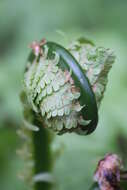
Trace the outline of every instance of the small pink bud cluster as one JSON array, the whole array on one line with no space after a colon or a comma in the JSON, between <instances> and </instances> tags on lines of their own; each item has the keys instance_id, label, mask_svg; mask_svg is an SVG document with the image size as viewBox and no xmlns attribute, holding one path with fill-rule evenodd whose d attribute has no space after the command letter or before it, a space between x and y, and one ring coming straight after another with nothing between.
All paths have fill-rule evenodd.
<instances>
[{"instance_id":1,"label":"small pink bud cluster","mask_svg":"<svg viewBox=\"0 0 127 190\"><path fill-rule=\"evenodd\" d=\"M119 157L115 154L109 154L105 156L104 159L100 160L97 167L96 171L94 175L94 180L97 181L101 190L118 190L120 189L119 185L120 179L120 172L122 167L122 163Z\"/></svg>"},{"instance_id":2,"label":"small pink bud cluster","mask_svg":"<svg viewBox=\"0 0 127 190\"><path fill-rule=\"evenodd\" d=\"M31 47L36 57L40 56L38 55L43 55L43 52L41 46L45 44L46 42L45 38L44 40L43 38L40 42L34 41L29 45L30 49Z\"/></svg>"}]
</instances>

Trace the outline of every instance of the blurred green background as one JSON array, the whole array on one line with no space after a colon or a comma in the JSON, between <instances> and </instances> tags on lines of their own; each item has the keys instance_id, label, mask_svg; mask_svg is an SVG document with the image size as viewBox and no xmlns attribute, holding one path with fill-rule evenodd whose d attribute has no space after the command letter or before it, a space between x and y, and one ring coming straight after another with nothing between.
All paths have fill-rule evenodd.
<instances>
[{"instance_id":1,"label":"blurred green background","mask_svg":"<svg viewBox=\"0 0 127 190\"><path fill-rule=\"evenodd\" d=\"M22 87L23 71L29 51L28 44L34 40L39 40L44 37L51 40L57 41L63 44L67 44L77 37L84 36L93 40L99 46L109 47L113 49L117 57L109 76L109 81L106 93L99 112L100 118L98 128L92 135L84 137L72 134L63 135L62 137L57 137L55 141L56 145L64 147L60 157L57 160L54 171L54 175L56 180L56 184L55 189L62 190L68 189L79 190L88 189L92 183L92 177L98 160L103 157L106 153L112 152L118 153L124 161L125 166L127 166L127 80L127 26L126 22L127 16L127 0L27 0L0 0L0 190L27 190L28 188L23 181L19 180L17 176L24 164L16 154L16 150L21 146L21 141L15 131L22 126L22 107L19 98L19 94Z\"/></svg>"}]
</instances>

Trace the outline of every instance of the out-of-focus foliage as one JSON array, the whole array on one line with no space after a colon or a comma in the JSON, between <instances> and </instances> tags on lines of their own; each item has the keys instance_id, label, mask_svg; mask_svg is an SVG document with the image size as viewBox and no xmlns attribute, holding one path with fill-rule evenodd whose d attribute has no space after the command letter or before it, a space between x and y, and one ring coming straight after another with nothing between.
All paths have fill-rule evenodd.
<instances>
[{"instance_id":1,"label":"out-of-focus foliage","mask_svg":"<svg viewBox=\"0 0 127 190\"><path fill-rule=\"evenodd\" d=\"M57 160L54 171L54 175L57 182L55 188L55 189L62 190L68 189L79 190L87 189L91 186L93 173L97 162L105 153L110 152L119 153L124 160L124 161L127 166L127 153L126 149L127 143L127 100L127 65L126 63L127 59L126 55L127 49L126 41L127 39L126 35L127 31L126 21L127 13L127 0L121 0L63 0L65 1L57 0L35 0L27 1L11 0L1 0L0 3L0 189L5 190L24 190L28 189L22 181L18 180L17 174L24 165L16 154L16 150L20 146L21 142L17 136L16 131L22 124L22 110L19 98L19 94L21 90L22 84L23 71L29 50L27 47L30 42L35 39L39 40L43 37L57 41L61 43L66 44L77 37L82 35L91 38L98 45L114 49L117 59L109 76L109 81L107 89L100 111L100 120L97 130L90 136L85 137L72 134L68 134L63 136L57 137L55 141L56 146L64 143L64 149L62 154ZM65 34L61 32L55 32L62 30Z\"/></svg>"}]
</instances>

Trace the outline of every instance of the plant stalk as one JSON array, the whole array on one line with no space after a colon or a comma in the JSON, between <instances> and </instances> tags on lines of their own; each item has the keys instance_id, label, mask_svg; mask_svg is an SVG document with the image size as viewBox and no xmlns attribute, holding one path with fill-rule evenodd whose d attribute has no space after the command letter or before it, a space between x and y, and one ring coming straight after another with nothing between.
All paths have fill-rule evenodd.
<instances>
[{"instance_id":1,"label":"plant stalk","mask_svg":"<svg viewBox=\"0 0 127 190\"><path fill-rule=\"evenodd\" d=\"M34 172L35 176L39 174L43 174L47 173L51 174L52 168L52 161L51 144L51 134L43 125L35 116L35 119L34 124L39 127L39 131L35 132L33 131L32 137L33 139L33 150L34 168ZM35 190L49 190L53 187L52 186L51 182L41 180L43 181L36 181L34 187Z\"/></svg>"}]
</instances>

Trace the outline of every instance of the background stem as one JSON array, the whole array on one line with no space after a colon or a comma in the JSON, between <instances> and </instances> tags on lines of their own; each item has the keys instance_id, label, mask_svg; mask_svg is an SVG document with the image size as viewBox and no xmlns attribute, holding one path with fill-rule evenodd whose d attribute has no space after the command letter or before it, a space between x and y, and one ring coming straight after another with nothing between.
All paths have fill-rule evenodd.
<instances>
[{"instance_id":1,"label":"background stem","mask_svg":"<svg viewBox=\"0 0 127 190\"><path fill-rule=\"evenodd\" d=\"M120 176L121 181L122 180L126 180L127 182L127 171L121 171Z\"/></svg>"}]
</instances>

